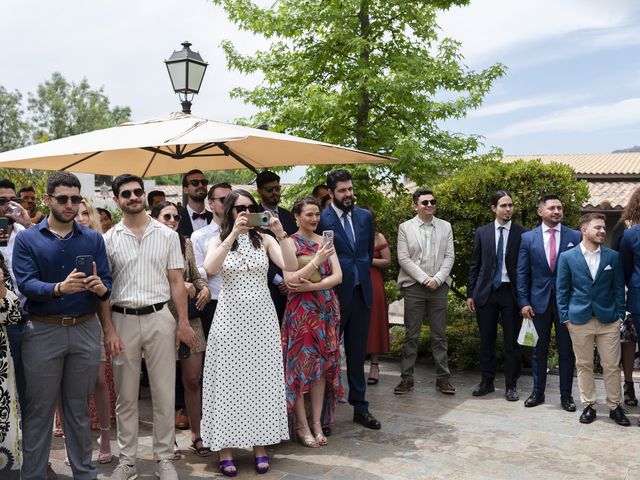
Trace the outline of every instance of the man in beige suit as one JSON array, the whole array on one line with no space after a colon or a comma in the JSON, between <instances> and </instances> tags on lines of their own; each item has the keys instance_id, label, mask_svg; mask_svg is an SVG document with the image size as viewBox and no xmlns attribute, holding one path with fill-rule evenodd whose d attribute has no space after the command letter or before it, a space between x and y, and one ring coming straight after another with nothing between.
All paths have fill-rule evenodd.
<instances>
[{"instance_id":1,"label":"man in beige suit","mask_svg":"<svg viewBox=\"0 0 640 480\"><path fill-rule=\"evenodd\" d=\"M436 201L431 190L418 188L413 195L413 205L417 215L413 218L401 224L398 231L397 250L400 272L398 278L398 285L404 296L404 315L405 335L401 363L401 382L394 388L394 393L399 395L407 393L413 389L414 383L413 372L417 354L420 331L423 317L426 312L430 325L433 356L436 366L436 388L443 393L451 395L455 394L455 389L450 383L445 328L447 321L447 307L448 293L451 282L450 272L454 263L454 250L452 229L450 223L435 217Z\"/></svg>"}]
</instances>

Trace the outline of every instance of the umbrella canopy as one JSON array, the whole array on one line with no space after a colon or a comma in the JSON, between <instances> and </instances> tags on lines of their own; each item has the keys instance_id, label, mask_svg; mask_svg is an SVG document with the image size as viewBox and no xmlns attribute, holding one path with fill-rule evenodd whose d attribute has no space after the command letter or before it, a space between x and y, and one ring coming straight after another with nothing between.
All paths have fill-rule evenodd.
<instances>
[{"instance_id":1,"label":"umbrella canopy","mask_svg":"<svg viewBox=\"0 0 640 480\"><path fill-rule=\"evenodd\" d=\"M199 169L204 171L234 169L245 167L253 170L272 167L323 164L381 163L395 161L391 158L284 134L208 120L180 113L176 113L164 119L124 123L119 126L64 138L0 153L0 168L24 168L46 170L66 170L81 173L116 175L126 172L145 177L187 172L192 169Z\"/></svg>"}]
</instances>

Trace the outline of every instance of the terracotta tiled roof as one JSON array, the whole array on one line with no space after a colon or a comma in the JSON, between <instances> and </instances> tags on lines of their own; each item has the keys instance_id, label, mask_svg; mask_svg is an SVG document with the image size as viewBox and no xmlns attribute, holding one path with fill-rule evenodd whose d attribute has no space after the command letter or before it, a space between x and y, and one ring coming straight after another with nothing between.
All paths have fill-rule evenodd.
<instances>
[{"instance_id":1,"label":"terracotta tiled roof","mask_svg":"<svg viewBox=\"0 0 640 480\"><path fill-rule=\"evenodd\" d=\"M512 162L519 159L528 160L540 159L544 163L558 162L568 165L574 169L578 175L636 175L640 177L640 152L632 152L628 153L575 154L555 155L509 155L502 158L507 162Z\"/></svg>"},{"instance_id":2,"label":"terracotta tiled roof","mask_svg":"<svg viewBox=\"0 0 640 480\"><path fill-rule=\"evenodd\" d=\"M584 208L596 208L608 210L611 209L623 209L626 205L635 189L640 188L640 181L634 182L603 182L589 181L588 185L590 197Z\"/></svg>"}]
</instances>

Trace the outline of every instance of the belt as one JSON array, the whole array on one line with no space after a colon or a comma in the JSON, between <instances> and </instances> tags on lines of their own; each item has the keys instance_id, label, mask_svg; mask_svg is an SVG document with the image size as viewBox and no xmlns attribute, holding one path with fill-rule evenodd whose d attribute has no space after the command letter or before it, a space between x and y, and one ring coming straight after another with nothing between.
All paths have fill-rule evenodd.
<instances>
[{"instance_id":1,"label":"belt","mask_svg":"<svg viewBox=\"0 0 640 480\"><path fill-rule=\"evenodd\" d=\"M147 315L161 310L167 302L161 302L156 304L139 308L131 308L123 307L116 305L112 305L111 308L113 311L127 315L136 315L138 316L143 315Z\"/></svg>"},{"instance_id":2,"label":"belt","mask_svg":"<svg viewBox=\"0 0 640 480\"><path fill-rule=\"evenodd\" d=\"M44 323L65 326L65 327L77 325L95 317L95 313L90 314L79 316L46 316L28 315L29 319Z\"/></svg>"}]
</instances>

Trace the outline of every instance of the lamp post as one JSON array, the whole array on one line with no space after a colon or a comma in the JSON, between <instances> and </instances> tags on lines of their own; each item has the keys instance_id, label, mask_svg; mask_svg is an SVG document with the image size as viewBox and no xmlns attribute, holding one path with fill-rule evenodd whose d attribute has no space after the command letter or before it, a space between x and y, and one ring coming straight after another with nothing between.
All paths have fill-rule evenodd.
<instances>
[{"instance_id":1,"label":"lamp post","mask_svg":"<svg viewBox=\"0 0 640 480\"><path fill-rule=\"evenodd\" d=\"M165 61L172 84L174 92L178 94L182 105L182 112L186 114L191 114L191 101L196 93L198 94L208 64L202 58L198 52L194 52L190 49L191 43L186 41L181 44L183 46L182 50L173 52L169 59Z\"/></svg>"}]
</instances>

